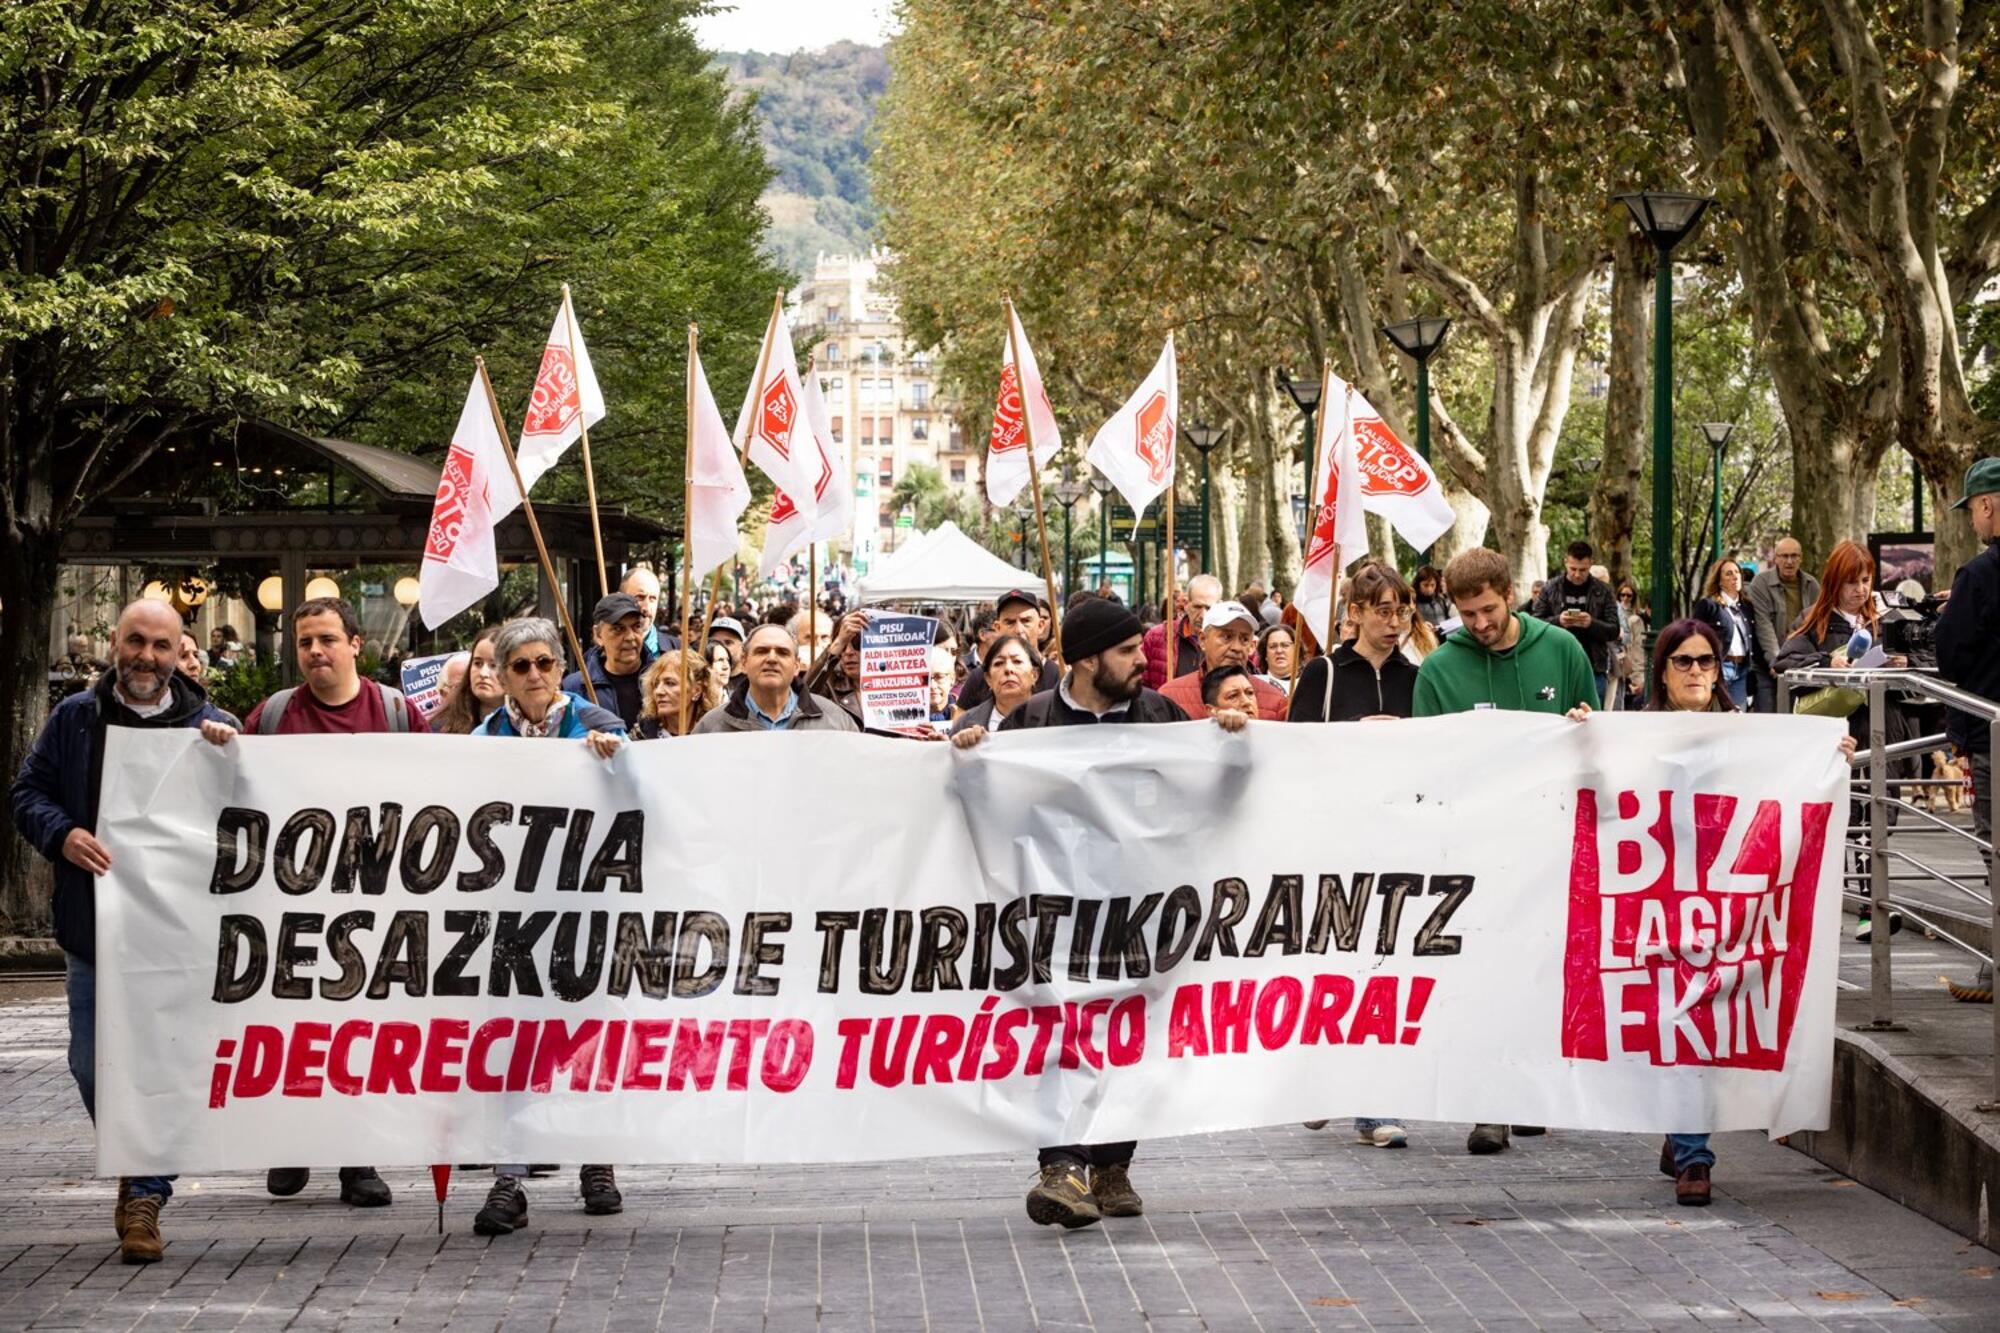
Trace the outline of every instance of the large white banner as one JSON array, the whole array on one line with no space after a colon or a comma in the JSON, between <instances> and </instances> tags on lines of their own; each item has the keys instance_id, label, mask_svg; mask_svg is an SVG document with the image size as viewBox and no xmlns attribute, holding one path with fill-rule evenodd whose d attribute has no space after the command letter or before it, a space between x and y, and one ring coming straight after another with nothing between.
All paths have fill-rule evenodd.
<instances>
[{"instance_id":1,"label":"large white banner","mask_svg":"<svg viewBox=\"0 0 2000 1333\"><path fill-rule=\"evenodd\" d=\"M99 829L116 867L98 886L98 1167L106 1172L485 1161L838 1161L1144 1138L1356 1114L1656 1132L1823 1127L1828 1111L1846 770L1827 719L1600 715L1583 723L1491 711L1445 719L1323 727L1255 723L1234 737L1207 723L998 733L975 750L840 733L727 735L632 745L603 762L574 742L456 737L243 738L219 749L184 731L111 730Z\"/></svg>"}]
</instances>

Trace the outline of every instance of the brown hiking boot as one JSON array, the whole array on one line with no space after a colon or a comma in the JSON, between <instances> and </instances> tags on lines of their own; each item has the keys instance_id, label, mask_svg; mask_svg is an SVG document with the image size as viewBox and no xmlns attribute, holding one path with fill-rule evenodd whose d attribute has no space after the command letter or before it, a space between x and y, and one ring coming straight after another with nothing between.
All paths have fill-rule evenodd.
<instances>
[{"instance_id":1,"label":"brown hiking boot","mask_svg":"<svg viewBox=\"0 0 2000 1333\"><path fill-rule=\"evenodd\" d=\"M1676 1202L1682 1206L1707 1206L1711 1201L1711 1169L1708 1165L1694 1164L1679 1172L1676 1178Z\"/></svg>"},{"instance_id":2,"label":"brown hiking boot","mask_svg":"<svg viewBox=\"0 0 2000 1333\"><path fill-rule=\"evenodd\" d=\"M120 1237L122 1262L129 1265L146 1264L160 1261L163 1256L163 1245L159 1225L159 1215L162 1200L153 1194L130 1197L124 1205L123 1226Z\"/></svg>"},{"instance_id":3,"label":"brown hiking boot","mask_svg":"<svg viewBox=\"0 0 2000 1333\"><path fill-rule=\"evenodd\" d=\"M1670 1139L1663 1139L1659 1165L1660 1173L1674 1179L1678 1174L1674 1150Z\"/></svg>"},{"instance_id":4,"label":"brown hiking boot","mask_svg":"<svg viewBox=\"0 0 2000 1333\"><path fill-rule=\"evenodd\" d=\"M1071 1229L1092 1225L1100 1220L1103 1214L1088 1187L1082 1167L1074 1163L1060 1162L1041 1166L1037 1185L1030 1190L1026 1198L1026 1208L1029 1218L1039 1225L1059 1225Z\"/></svg>"},{"instance_id":5,"label":"brown hiking boot","mask_svg":"<svg viewBox=\"0 0 2000 1333\"><path fill-rule=\"evenodd\" d=\"M1090 1190L1102 1215L1109 1217L1135 1217L1143 1214L1143 1202L1129 1181L1129 1163L1091 1169L1089 1178Z\"/></svg>"}]
</instances>

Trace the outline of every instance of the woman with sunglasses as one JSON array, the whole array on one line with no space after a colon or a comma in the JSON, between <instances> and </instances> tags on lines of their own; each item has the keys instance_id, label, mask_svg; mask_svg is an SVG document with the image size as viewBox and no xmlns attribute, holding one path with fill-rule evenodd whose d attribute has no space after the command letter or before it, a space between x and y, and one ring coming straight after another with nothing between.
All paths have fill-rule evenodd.
<instances>
[{"instance_id":1,"label":"woman with sunglasses","mask_svg":"<svg viewBox=\"0 0 2000 1333\"><path fill-rule=\"evenodd\" d=\"M1741 709L1722 687L1721 675L1725 657L1721 639L1714 628L1703 621L1690 618L1672 622L1660 635L1654 652L1647 712L1738 713ZM1686 1206L1706 1206L1710 1201L1712 1167L1715 1159L1706 1134L1668 1134L1664 1142L1659 1163L1662 1173L1674 1177L1677 1203ZM1838 747L1844 757L1851 759L1856 749L1852 736L1841 736Z\"/></svg>"},{"instance_id":2,"label":"woman with sunglasses","mask_svg":"<svg viewBox=\"0 0 2000 1333\"><path fill-rule=\"evenodd\" d=\"M505 701L473 730L473 735L525 738L546 737L583 740L593 754L609 759L626 740L626 728L618 715L558 687L565 670L557 627L545 618L525 617L504 623L493 640L495 657L500 664ZM474 1233L488 1237L509 1234L527 1226L528 1203L524 1185L531 1172L527 1164L505 1164L494 1167L495 1181L474 1221ZM613 1166L592 1164L580 1168L580 1187L586 1214L605 1215L622 1212L622 1196L617 1187Z\"/></svg>"},{"instance_id":3,"label":"woman with sunglasses","mask_svg":"<svg viewBox=\"0 0 2000 1333\"><path fill-rule=\"evenodd\" d=\"M617 715L559 687L565 669L558 631L552 622L536 616L506 622L495 637L494 654L501 667L504 702L473 729L473 735L581 739L599 757L610 758L626 738L626 727Z\"/></svg>"}]
</instances>

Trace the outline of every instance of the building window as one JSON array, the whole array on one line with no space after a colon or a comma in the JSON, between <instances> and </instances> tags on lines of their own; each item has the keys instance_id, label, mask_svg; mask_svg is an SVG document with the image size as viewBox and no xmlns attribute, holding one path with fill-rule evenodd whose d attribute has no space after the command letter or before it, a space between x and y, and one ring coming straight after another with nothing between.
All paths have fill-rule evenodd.
<instances>
[{"instance_id":1,"label":"building window","mask_svg":"<svg viewBox=\"0 0 2000 1333\"><path fill-rule=\"evenodd\" d=\"M878 400L878 393L884 396L885 402L887 394L891 391L890 382L870 377L864 377L857 380L859 404L863 406L875 406Z\"/></svg>"},{"instance_id":2,"label":"building window","mask_svg":"<svg viewBox=\"0 0 2000 1333\"><path fill-rule=\"evenodd\" d=\"M843 394L845 390L845 382L843 376L832 376L827 381L827 391L832 394Z\"/></svg>"},{"instance_id":3,"label":"building window","mask_svg":"<svg viewBox=\"0 0 2000 1333\"><path fill-rule=\"evenodd\" d=\"M825 309L825 322L829 325L840 325L842 317L842 309L838 303L828 303Z\"/></svg>"},{"instance_id":4,"label":"building window","mask_svg":"<svg viewBox=\"0 0 2000 1333\"><path fill-rule=\"evenodd\" d=\"M841 350L838 343L829 342L822 350L821 363L828 366L836 366L841 364Z\"/></svg>"},{"instance_id":5,"label":"building window","mask_svg":"<svg viewBox=\"0 0 2000 1333\"><path fill-rule=\"evenodd\" d=\"M895 438L893 418L884 417L877 420L877 436L884 445L892 444Z\"/></svg>"},{"instance_id":6,"label":"building window","mask_svg":"<svg viewBox=\"0 0 2000 1333\"><path fill-rule=\"evenodd\" d=\"M963 484L967 478L967 469L965 461L961 459L953 459L950 464L950 480L956 484Z\"/></svg>"},{"instance_id":7,"label":"building window","mask_svg":"<svg viewBox=\"0 0 2000 1333\"><path fill-rule=\"evenodd\" d=\"M859 419L861 434L860 445L864 448L872 447L875 442L872 427L873 418L863 417Z\"/></svg>"},{"instance_id":8,"label":"building window","mask_svg":"<svg viewBox=\"0 0 2000 1333\"><path fill-rule=\"evenodd\" d=\"M912 419L911 426L911 440L916 441L926 441L928 437L929 418L925 417L917 417Z\"/></svg>"},{"instance_id":9,"label":"building window","mask_svg":"<svg viewBox=\"0 0 2000 1333\"><path fill-rule=\"evenodd\" d=\"M912 355L909 362L911 369L918 372L928 372L931 363L929 352L917 352Z\"/></svg>"},{"instance_id":10,"label":"building window","mask_svg":"<svg viewBox=\"0 0 2000 1333\"><path fill-rule=\"evenodd\" d=\"M832 415L830 419L830 426L833 440L836 444L844 442L843 427L844 423L842 415Z\"/></svg>"},{"instance_id":11,"label":"building window","mask_svg":"<svg viewBox=\"0 0 2000 1333\"><path fill-rule=\"evenodd\" d=\"M910 388L912 406L920 410L928 408L930 386L927 381L912 381Z\"/></svg>"}]
</instances>

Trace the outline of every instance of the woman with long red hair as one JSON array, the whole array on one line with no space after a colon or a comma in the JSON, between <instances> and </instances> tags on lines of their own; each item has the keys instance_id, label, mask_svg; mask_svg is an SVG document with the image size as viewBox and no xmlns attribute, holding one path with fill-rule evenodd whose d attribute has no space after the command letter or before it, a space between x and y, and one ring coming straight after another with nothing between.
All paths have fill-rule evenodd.
<instances>
[{"instance_id":1,"label":"woman with long red hair","mask_svg":"<svg viewBox=\"0 0 2000 1333\"><path fill-rule=\"evenodd\" d=\"M1845 539L1834 548L1822 573L1820 594L1785 641L1774 664L1777 673L1808 668L1843 668L1849 665L1849 646L1858 631L1866 630L1872 641L1880 630L1873 593L1876 565L1868 550L1856 542ZM1892 697L1885 702L1885 740L1890 744L1913 737L1917 732ZM1871 730L1870 712L1865 700L1847 717L1850 735L1862 746L1869 745ZM1888 778L1892 782L1916 776L1909 760L1891 761ZM1857 802L1850 806L1850 827L1865 829L1866 808ZM1864 906L1857 938L1864 941L1871 938L1872 922ZM1890 934L1902 928L1901 914L1891 910ZM1905 657L1891 656L1885 665L1898 668L1908 665ZM1859 893L1866 899L1869 890L1864 879ZM1897 812L1892 807L1886 814L1892 822Z\"/></svg>"}]
</instances>

